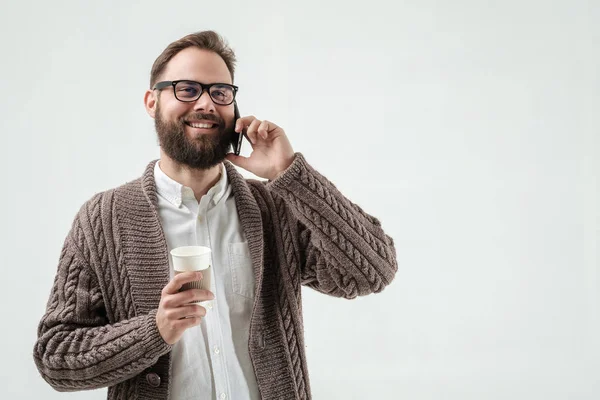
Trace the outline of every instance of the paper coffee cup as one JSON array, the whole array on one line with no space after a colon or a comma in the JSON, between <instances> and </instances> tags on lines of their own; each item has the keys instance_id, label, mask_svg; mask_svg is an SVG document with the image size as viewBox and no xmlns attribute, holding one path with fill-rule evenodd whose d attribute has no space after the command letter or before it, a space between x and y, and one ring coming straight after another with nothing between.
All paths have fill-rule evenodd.
<instances>
[{"instance_id":1,"label":"paper coffee cup","mask_svg":"<svg viewBox=\"0 0 600 400\"><path fill-rule=\"evenodd\" d=\"M203 246L183 246L172 249L170 252L173 262L174 274L177 275L183 272L193 272L198 271L202 272L202 279L197 281L190 282L183 285L180 291L191 289L198 289L211 290L212 273L211 262L211 249ZM197 302L198 305L203 302Z\"/></svg>"}]
</instances>

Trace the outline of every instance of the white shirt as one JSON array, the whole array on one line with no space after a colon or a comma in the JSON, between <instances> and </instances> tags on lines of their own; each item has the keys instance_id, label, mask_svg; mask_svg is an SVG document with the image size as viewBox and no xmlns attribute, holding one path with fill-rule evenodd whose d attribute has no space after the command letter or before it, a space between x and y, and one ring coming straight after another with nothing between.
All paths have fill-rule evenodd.
<instances>
[{"instance_id":1,"label":"white shirt","mask_svg":"<svg viewBox=\"0 0 600 400\"><path fill-rule=\"evenodd\" d=\"M221 163L221 178L198 202L195 198L192 189L182 185L167 176L156 162L154 173L158 196L158 211L169 251L179 246L198 245L210 247L212 251L212 291L216 298L206 305L207 312L200 325L186 330L179 342L175 344L172 350L171 400L211 399L216 400L237 399L259 399L259 393L248 349L249 326L255 291L254 276L247 242L240 223L231 186L228 181L225 166ZM171 274L173 278L172 259L169 255Z\"/></svg>"}]
</instances>

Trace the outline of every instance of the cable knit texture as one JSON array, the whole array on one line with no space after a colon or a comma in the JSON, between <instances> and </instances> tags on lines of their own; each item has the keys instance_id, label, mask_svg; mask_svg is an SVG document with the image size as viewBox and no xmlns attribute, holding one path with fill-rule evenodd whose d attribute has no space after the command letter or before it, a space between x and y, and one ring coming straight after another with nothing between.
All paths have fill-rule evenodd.
<instances>
[{"instance_id":1,"label":"cable knit texture","mask_svg":"<svg viewBox=\"0 0 600 400\"><path fill-rule=\"evenodd\" d=\"M34 352L34 360L43 378L58 391L72 391L108 387L108 399L168 399L170 376L170 346L163 341L157 329L155 318L162 289L169 281L169 267L166 241L159 220L152 161L143 176L118 188L97 194L82 206L64 243L46 312L40 322ZM311 167L298 152L292 165L273 181L246 180L230 162L225 162L243 231L248 241L256 283L256 293L250 325L249 350L262 399L311 399L304 344L301 296L301 284L324 293L349 299L383 290L392 280L397 270L396 255L393 240L384 233L378 220L344 197L333 184Z\"/></svg>"}]
</instances>

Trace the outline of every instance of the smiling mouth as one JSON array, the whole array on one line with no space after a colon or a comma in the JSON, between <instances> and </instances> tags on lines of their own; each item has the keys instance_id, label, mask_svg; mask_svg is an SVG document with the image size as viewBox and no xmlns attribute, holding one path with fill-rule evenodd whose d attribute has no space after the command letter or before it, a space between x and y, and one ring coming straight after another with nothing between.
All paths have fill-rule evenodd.
<instances>
[{"instance_id":1,"label":"smiling mouth","mask_svg":"<svg viewBox=\"0 0 600 400\"><path fill-rule=\"evenodd\" d=\"M189 122L185 121L184 123L188 126L195 128L210 129L218 127L218 124L200 123Z\"/></svg>"}]
</instances>

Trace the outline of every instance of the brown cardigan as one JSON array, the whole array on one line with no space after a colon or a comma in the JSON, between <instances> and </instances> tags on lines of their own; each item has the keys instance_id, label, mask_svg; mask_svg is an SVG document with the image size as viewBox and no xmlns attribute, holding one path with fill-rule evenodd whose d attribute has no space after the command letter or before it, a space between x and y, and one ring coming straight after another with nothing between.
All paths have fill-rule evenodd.
<instances>
[{"instance_id":1,"label":"brown cardigan","mask_svg":"<svg viewBox=\"0 0 600 400\"><path fill-rule=\"evenodd\" d=\"M75 219L64 244L46 312L40 322L34 352L34 360L43 378L58 391L72 391L108 387L108 399L168 399L170 376L170 346L163 341L157 329L155 317L162 289L169 281L169 267L166 243L158 215L153 161L147 167L142 177L115 189L97 194L84 204ZM244 179L230 162L225 162L243 230L248 241L256 283L256 295L252 313L248 346L262 399L311 399L304 347L301 295L302 284L329 295L348 298L380 291L391 282L397 269L394 241L384 233L378 220L344 197L331 182L317 172L297 153L294 162L282 175L270 182Z\"/></svg>"}]
</instances>

